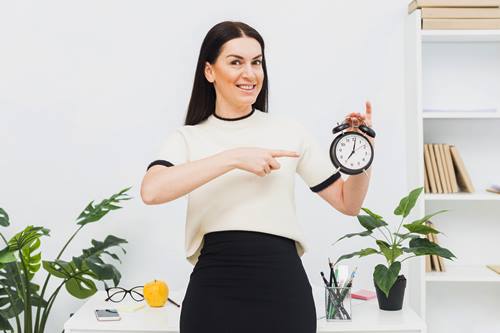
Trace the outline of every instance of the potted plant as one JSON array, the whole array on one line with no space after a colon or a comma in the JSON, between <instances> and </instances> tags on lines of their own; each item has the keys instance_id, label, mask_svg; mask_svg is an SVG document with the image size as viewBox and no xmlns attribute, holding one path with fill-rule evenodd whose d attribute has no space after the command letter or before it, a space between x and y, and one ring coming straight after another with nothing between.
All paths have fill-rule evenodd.
<instances>
[{"instance_id":1,"label":"potted plant","mask_svg":"<svg viewBox=\"0 0 500 333\"><path fill-rule=\"evenodd\" d=\"M392 232L383 218L367 208L361 208L368 215L358 215L357 218L364 230L360 232L347 234L337 240L332 246L340 240L356 236L373 238L377 247L369 247L339 257L335 264L343 260L357 256L362 257L374 254L384 255L387 265L380 264L375 267L373 277L380 309L385 310L400 310L402 307L406 282L404 275L400 275L401 263L408 259L425 255L435 255L451 260L456 257L452 252L423 237L431 233L436 234L441 232L425 224L429 219L436 215L447 211L443 210L425 216L409 223L404 224L405 219L410 213L423 189L423 187L412 190L406 197L402 198L393 213L397 216L401 216L401 221L396 231ZM381 234L377 239L374 235L375 229ZM402 231L401 226L407 230Z\"/></svg>"},{"instance_id":2,"label":"potted plant","mask_svg":"<svg viewBox=\"0 0 500 333\"><path fill-rule=\"evenodd\" d=\"M64 251L80 230L90 223L97 222L110 211L122 208L116 204L123 200L131 199L126 193L129 187L95 205L92 200L76 219L78 227L59 253L54 261L43 261L39 250L41 243L40 239L45 236L49 236L49 230L43 227L30 225L16 234L8 241L0 231L0 237L6 245L0 252L0 331L14 330L9 320L13 318L18 333L43 333L51 309L60 289L64 286L71 295L80 299L86 299L98 291L93 280L101 281L112 280L115 286L119 283L121 276L120 272L111 264L104 262L105 255L119 261L117 254L108 251L112 248L118 247L125 251L121 246L127 240L109 235L102 241L92 240L92 247L83 250L79 256L74 256L69 262L60 259ZM48 273L41 291L39 286L33 282L33 278L42 266ZM45 296L49 280L51 276L61 279L60 283L46 300ZM0 226L6 227L10 226L10 218L4 209L0 208Z\"/></svg>"}]
</instances>

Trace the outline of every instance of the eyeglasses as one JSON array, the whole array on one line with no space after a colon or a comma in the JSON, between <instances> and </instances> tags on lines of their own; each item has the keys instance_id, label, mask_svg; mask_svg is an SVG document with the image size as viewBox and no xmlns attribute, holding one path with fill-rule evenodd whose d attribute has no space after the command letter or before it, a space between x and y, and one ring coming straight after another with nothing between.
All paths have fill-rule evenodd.
<instances>
[{"instance_id":1,"label":"eyeglasses","mask_svg":"<svg viewBox=\"0 0 500 333\"><path fill-rule=\"evenodd\" d=\"M144 300L143 291L143 286L137 286L128 290L120 287L117 287L105 288L107 295L107 299L106 297L105 301L120 302L125 298L127 294L130 294L133 300L137 301L141 301Z\"/></svg>"}]
</instances>

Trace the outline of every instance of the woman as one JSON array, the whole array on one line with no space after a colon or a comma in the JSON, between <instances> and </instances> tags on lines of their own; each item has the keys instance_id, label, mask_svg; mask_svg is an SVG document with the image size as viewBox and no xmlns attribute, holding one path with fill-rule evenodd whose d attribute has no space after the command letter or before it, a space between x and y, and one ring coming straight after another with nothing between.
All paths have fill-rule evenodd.
<instances>
[{"instance_id":1,"label":"woman","mask_svg":"<svg viewBox=\"0 0 500 333\"><path fill-rule=\"evenodd\" d=\"M295 173L299 174L311 189L342 213L354 216L358 213L367 191L370 172L350 177L344 182L327 157L327 152L320 150L315 141L297 121L267 114L268 81L264 51L264 41L257 31L242 22L223 22L214 26L207 34L202 44L196 70L192 94L184 126L170 134L156 160L149 165L141 187L141 197L146 204L161 204L189 194L186 228L186 257L194 266L181 310L180 333L221 332L266 332L309 333L316 332L316 316L311 287L299 257L307 250L295 215L294 186ZM371 125L371 106L367 103L366 115L352 113L347 116L347 121Z\"/></svg>"}]
</instances>

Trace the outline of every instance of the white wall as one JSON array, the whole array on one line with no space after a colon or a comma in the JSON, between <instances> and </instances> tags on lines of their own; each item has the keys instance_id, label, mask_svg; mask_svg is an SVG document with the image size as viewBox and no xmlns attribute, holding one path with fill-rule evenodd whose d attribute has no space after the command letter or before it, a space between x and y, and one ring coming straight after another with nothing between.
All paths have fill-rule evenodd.
<instances>
[{"instance_id":1,"label":"white wall","mask_svg":"<svg viewBox=\"0 0 500 333\"><path fill-rule=\"evenodd\" d=\"M92 199L99 201L132 184L134 199L125 203L124 208L85 228L69 247L64 258L69 259L90 245L90 239L103 240L109 233L129 240L122 265L117 265L123 274L121 285L130 287L157 278L165 280L172 289L186 287L192 267L184 258L184 238L185 198L160 206L146 206L140 201L139 188L145 169L165 135L182 124L190 94L195 66L202 39L212 26L223 20L241 20L255 27L265 39L270 83L270 113L289 115L303 121L327 150L332 138L331 129L347 112L364 112L364 100L369 99L373 105L374 127L378 134L372 180L365 205L394 223L400 222L391 215L401 196L407 194L404 147L404 64L403 25L408 1L302 1L272 2L259 0L250 2L219 1L215 2L119 1L66 1L0 2L0 206L11 215L12 227L0 231L9 237L29 224L44 225L51 230L51 237L42 239L43 258L52 260L75 229L75 218ZM338 213L297 179L297 211L311 249L302 259L311 283L321 286L319 271L327 271L327 259L372 244L367 240L351 239L333 248L329 245L343 234L360 230L355 219ZM64 321L84 303L64 293L59 294L46 332L60 332ZM350 261L351 266L360 265L355 287L372 288L371 275L374 265L382 262L382 257ZM37 281L46 275L40 272Z\"/></svg>"}]
</instances>

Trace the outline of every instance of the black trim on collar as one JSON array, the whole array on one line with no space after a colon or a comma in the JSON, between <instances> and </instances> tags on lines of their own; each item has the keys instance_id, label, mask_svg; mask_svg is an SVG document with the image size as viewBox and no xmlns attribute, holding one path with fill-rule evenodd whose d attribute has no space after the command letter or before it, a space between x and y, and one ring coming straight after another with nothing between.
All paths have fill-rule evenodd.
<instances>
[{"instance_id":1,"label":"black trim on collar","mask_svg":"<svg viewBox=\"0 0 500 333\"><path fill-rule=\"evenodd\" d=\"M236 118L226 118L219 116L214 112L213 115L218 119L226 121L236 121L244 119L249 117L255 112L255 108L252 104L252 111L248 114L244 116Z\"/></svg>"},{"instance_id":2,"label":"black trim on collar","mask_svg":"<svg viewBox=\"0 0 500 333\"><path fill-rule=\"evenodd\" d=\"M319 184L309 188L314 192L319 192L326 188L340 178L340 172L337 172L331 176L327 179Z\"/></svg>"},{"instance_id":3,"label":"black trim on collar","mask_svg":"<svg viewBox=\"0 0 500 333\"><path fill-rule=\"evenodd\" d=\"M162 165L166 167L170 167L175 165L170 162L165 160L156 160L152 162L151 162L147 168L146 172L147 171L153 166L156 165Z\"/></svg>"}]
</instances>

